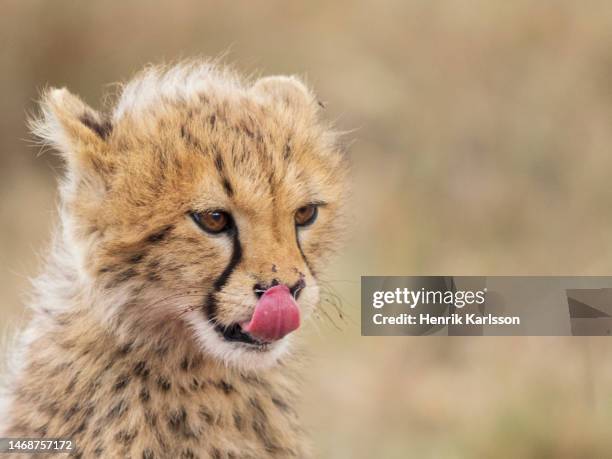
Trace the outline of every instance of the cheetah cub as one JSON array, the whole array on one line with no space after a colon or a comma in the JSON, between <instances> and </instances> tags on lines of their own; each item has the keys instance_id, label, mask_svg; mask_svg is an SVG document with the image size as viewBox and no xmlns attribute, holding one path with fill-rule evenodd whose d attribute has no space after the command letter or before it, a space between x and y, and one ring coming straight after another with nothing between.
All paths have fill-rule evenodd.
<instances>
[{"instance_id":1,"label":"cheetah cub","mask_svg":"<svg viewBox=\"0 0 612 459\"><path fill-rule=\"evenodd\" d=\"M224 458L303 457L308 455L294 406L297 389L289 351L294 333L319 303L317 276L339 239L346 188L346 162L334 132L320 118L320 105L307 87L294 77L268 77L252 82L209 63L197 61L168 68L148 68L122 88L109 115L96 112L65 89L50 89L43 94L41 116L33 122L34 133L60 153L67 164L60 191L60 220L43 275L36 280L32 321L22 335L15 374L10 384L2 435L13 437L74 438L77 458Z\"/></svg>"}]
</instances>

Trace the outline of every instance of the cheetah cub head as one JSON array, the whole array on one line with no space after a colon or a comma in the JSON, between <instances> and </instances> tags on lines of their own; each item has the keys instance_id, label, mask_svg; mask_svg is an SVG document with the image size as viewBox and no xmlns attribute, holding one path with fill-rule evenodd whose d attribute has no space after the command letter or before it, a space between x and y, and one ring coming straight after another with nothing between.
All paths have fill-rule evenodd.
<instances>
[{"instance_id":1,"label":"cheetah cub head","mask_svg":"<svg viewBox=\"0 0 612 459\"><path fill-rule=\"evenodd\" d=\"M294 77L267 77L251 83L206 63L190 63L166 69L149 68L123 87L109 114L99 114L63 88L44 92L41 117L34 122L34 132L63 155L67 166L61 189L61 242L65 259L73 266L81 297L89 299L86 307L112 331L152 339L158 338L178 347L183 340L192 340L204 353L227 364L256 369L273 365L288 350L290 339L319 301L317 276L340 236L347 167L336 136L320 118L320 107L314 95Z\"/></svg>"}]
</instances>

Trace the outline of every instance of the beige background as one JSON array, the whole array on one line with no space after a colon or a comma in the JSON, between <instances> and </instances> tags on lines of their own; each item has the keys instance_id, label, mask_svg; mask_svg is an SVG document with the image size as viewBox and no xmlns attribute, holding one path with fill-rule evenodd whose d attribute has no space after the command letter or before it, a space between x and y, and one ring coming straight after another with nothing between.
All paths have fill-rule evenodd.
<instances>
[{"instance_id":1,"label":"beige background","mask_svg":"<svg viewBox=\"0 0 612 459\"><path fill-rule=\"evenodd\" d=\"M246 72L295 73L305 76L328 106L328 114L343 129L353 129L354 196L352 235L342 255L327 275L328 288L341 297L348 320L337 328L324 319L311 327L311 361L306 365L303 413L321 458L601 457L612 455L612 341L604 339L552 338L359 338L359 275L612 274L612 3L604 1L366 1L255 2L169 1L80 2L32 0L2 0L0 23L0 303L3 335L24 319L22 296L39 266L37 255L44 250L55 215L55 179L61 166L52 153L37 157L38 149L28 144L24 121L43 85L67 86L96 106L111 83L128 77L144 64L200 54L216 56L228 50L227 60Z\"/></svg>"}]
</instances>

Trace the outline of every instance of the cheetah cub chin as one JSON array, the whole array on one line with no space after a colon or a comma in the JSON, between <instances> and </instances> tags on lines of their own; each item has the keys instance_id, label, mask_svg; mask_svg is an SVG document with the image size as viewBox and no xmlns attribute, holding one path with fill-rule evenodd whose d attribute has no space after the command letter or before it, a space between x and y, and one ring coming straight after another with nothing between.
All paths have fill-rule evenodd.
<instances>
[{"instance_id":1,"label":"cheetah cub chin","mask_svg":"<svg viewBox=\"0 0 612 459\"><path fill-rule=\"evenodd\" d=\"M32 321L22 335L8 397L2 434L12 437L74 438L77 457L185 458L300 457L308 456L294 407L296 389L292 373L291 340L319 301L317 276L339 239L346 188L346 162L336 135L320 118L320 106L313 94L295 77L269 77L249 82L224 69L200 60L167 68L148 68L123 87L108 115L95 111L65 89L50 89L43 94L41 116L32 123L34 133L60 153L67 164L60 191L60 219L44 274L35 281Z\"/></svg>"}]
</instances>

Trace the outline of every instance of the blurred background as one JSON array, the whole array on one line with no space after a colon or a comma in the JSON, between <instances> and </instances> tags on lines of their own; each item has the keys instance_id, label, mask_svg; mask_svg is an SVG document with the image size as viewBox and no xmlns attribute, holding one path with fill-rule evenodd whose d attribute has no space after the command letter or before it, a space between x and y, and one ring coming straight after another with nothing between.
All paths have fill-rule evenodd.
<instances>
[{"instance_id":1,"label":"blurred background","mask_svg":"<svg viewBox=\"0 0 612 459\"><path fill-rule=\"evenodd\" d=\"M354 188L349 242L324 279L331 298L340 298L347 319L322 320L312 326L308 346L311 356L305 367L302 414L320 458L518 458L612 457L612 341L608 338L462 338L434 337L363 338L359 336L359 275L545 275L612 275L612 3L605 1L400 1L218 2L198 0L101 2L2 0L0 23L0 315L3 335L27 319L23 300L29 277L36 274L55 219L56 181L61 166L52 153L42 154L29 142L24 120L44 85L67 86L94 106L100 106L110 83L126 79L145 64L198 55L220 56L249 74L295 73L304 77L327 104L327 115L342 129L351 129Z\"/></svg>"}]
</instances>

